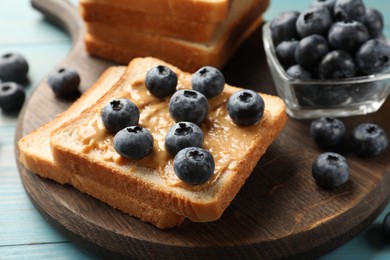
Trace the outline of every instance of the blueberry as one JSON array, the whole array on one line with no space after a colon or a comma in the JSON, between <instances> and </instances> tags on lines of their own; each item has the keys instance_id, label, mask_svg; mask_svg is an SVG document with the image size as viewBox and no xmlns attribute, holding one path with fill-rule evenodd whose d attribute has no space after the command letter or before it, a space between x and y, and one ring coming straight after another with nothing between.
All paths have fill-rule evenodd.
<instances>
[{"instance_id":1,"label":"blueberry","mask_svg":"<svg viewBox=\"0 0 390 260\"><path fill-rule=\"evenodd\" d=\"M299 16L296 22L296 28L299 35L303 38L310 35L315 34L326 35L328 31L332 24L332 20L331 15L326 7L310 7L302 12Z\"/></svg>"},{"instance_id":2,"label":"blueberry","mask_svg":"<svg viewBox=\"0 0 390 260\"><path fill-rule=\"evenodd\" d=\"M135 104L129 100L124 98L118 98L120 99L115 99L111 101L106 105L103 108L101 112L102 121L107 130L112 133L116 133L124 128L128 126L133 126L138 124L140 114L139 110Z\"/></svg>"},{"instance_id":3,"label":"blueberry","mask_svg":"<svg viewBox=\"0 0 390 260\"><path fill-rule=\"evenodd\" d=\"M48 83L49 85L52 89L56 96L61 97L68 97L74 94L75 93L77 93L80 82L80 77L78 73L78 72L73 69L69 68L61 68L53 72L48 75Z\"/></svg>"},{"instance_id":4,"label":"blueberry","mask_svg":"<svg viewBox=\"0 0 390 260\"><path fill-rule=\"evenodd\" d=\"M198 125L204 120L208 113L208 101L206 97L201 93L197 91L193 90L179 90L174 93L169 102L169 112L171 116L176 122L183 121L187 121L192 122Z\"/></svg>"},{"instance_id":5,"label":"blueberry","mask_svg":"<svg viewBox=\"0 0 390 260\"><path fill-rule=\"evenodd\" d=\"M313 139L317 144L318 146L323 147L334 147L338 145L343 139L345 137L346 129L342 121L341 120L334 118L323 117L313 120L310 126L310 134Z\"/></svg>"},{"instance_id":6,"label":"blueberry","mask_svg":"<svg viewBox=\"0 0 390 260\"><path fill-rule=\"evenodd\" d=\"M292 41L283 41L279 44L277 45L276 50L276 54L279 61L284 68L287 68L295 64L296 64L295 55L296 48L298 45L299 41L295 40L290 40Z\"/></svg>"},{"instance_id":7,"label":"blueberry","mask_svg":"<svg viewBox=\"0 0 390 260\"><path fill-rule=\"evenodd\" d=\"M306 70L299 65L297 64L295 64L288 68L286 72L291 78L303 80L309 80L313 79L313 76L311 72Z\"/></svg>"},{"instance_id":8,"label":"blueberry","mask_svg":"<svg viewBox=\"0 0 390 260\"><path fill-rule=\"evenodd\" d=\"M0 83L0 107L4 113L10 113L19 112L24 103L26 94L22 86L14 82L4 82Z\"/></svg>"},{"instance_id":9,"label":"blueberry","mask_svg":"<svg viewBox=\"0 0 390 260\"><path fill-rule=\"evenodd\" d=\"M189 184L195 185L199 185L207 182L210 178L214 171L215 165L213 157L210 152L201 148L195 147L189 147L183 149L178 152L174 159L174 171L178 178L183 181Z\"/></svg>"},{"instance_id":10,"label":"blueberry","mask_svg":"<svg viewBox=\"0 0 390 260\"><path fill-rule=\"evenodd\" d=\"M364 4L362 0L337 0L334 7L334 16L337 21L345 21L350 20L359 21L361 22L365 14L366 9Z\"/></svg>"},{"instance_id":11,"label":"blueberry","mask_svg":"<svg viewBox=\"0 0 390 260\"><path fill-rule=\"evenodd\" d=\"M241 90L234 93L229 97L227 104L227 110L229 115L235 124L245 126L252 125L258 122L263 115L264 111L265 105L263 98L257 93L253 90L245 89L246 90Z\"/></svg>"},{"instance_id":12,"label":"blueberry","mask_svg":"<svg viewBox=\"0 0 390 260\"><path fill-rule=\"evenodd\" d=\"M217 68L206 66L195 72L192 76L192 89L197 91L201 93L207 97L207 98L211 98L218 95L223 91L225 83L225 79L222 73Z\"/></svg>"},{"instance_id":13,"label":"blueberry","mask_svg":"<svg viewBox=\"0 0 390 260\"><path fill-rule=\"evenodd\" d=\"M373 39L366 42L361 46L357 52L355 57L356 63L359 69L364 73L368 75L382 72L390 67L390 46L386 43L380 40Z\"/></svg>"},{"instance_id":14,"label":"blueberry","mask_svg":"<svg viewBox=\"0 0 390 260\"><path fill-rule=\"evenodd\" d=\"M310 6L315 7L326 7L331 15L333 15L334 6L336 1L337 0L313 0Z\"/></svg>"},{"instance_id":15,"label":"blueberry","mask_svg":"<svg viewBox=\"0 0 390 260\"><path fill-rule=\"evenodd\" d=\"M363 157L370 157L375 156L380 154L386 150L388 145L388 138L383 128L382 128L375 124L369 123L365 123L356 127L353 131L351 137L351 145L354 152Z\"/></svg>"},{"instance_id":16,"label":"blueberry","mask_svg":"<svg viewBox=\"0 0 390 260\"><path fill-rule=\"evenodd\" d=\"M327 152L328 153L323 153L318 156L312 165L312 175L316 182L321 186L325 188L335 188L343 184L348 180L349 176L349 167L347 162L345 158L339 154Z\"/></svg>"},{"instance_id":17,"label":"blueberry","mask_svg":"<svg viewBox=\"0 0 390 260\"><path fill-rule=\"evenodd\" d=\"M1 81L5 82L8 81L17 82L21 82L25 80L29 69L28 63L27 61L21 54L17 53L6 53L0 57L0 77Z\"/></svg>"},{"instance_id":18,"label":"blueberry","mask_svg":"<svg viewBox=\"0 0 390 260\"><path fill-rule=\"evenodd\" d=\"M310 71L317 67L322 58L329 50L329 46L327 40L322 35L314 34L301 39L296 49L295 58L299 65L306 69Z\"/></svg>"},{"instance_id":19,"label":"blueberry","mask_svg":"<svg viewBox=\"0 0 390 260\"><path fill-rule=\"evenodd\" d=\"M176 90L178 79L176 73L171 70L171 69L167 67L162 65L158 65L148 70L146 75L145 82L146 87L150 92L154 96L161 98L167 97L173 94Z\"/></svg>"},{"instance_id":20,"label":"blueberry","mask_svg":"<svg viewBox=\"0 0 390 260\"><path fill-rule=\"evenodd\" d=\"M270 23L271 36L273 41L274 46L276 46L281 42L285 40L295 39L299 38L298 34L296 30L296 21L300 13L297 11L284 11L276 16Z\"/></svg>"},{"instance_id":21,"label":"blueberry","mask_svg":"<svg viewBox=\"0 0 390 260\"><path fill-rule=\"evenodd\" d=\"M382 34L384 26L384 20L383 16L378 10L370 8L367 8L366 11L365 15L362 21L362 22L366 27L372 38L376 38L378 37Z\"/></svg>"},{"instance_id":22,"label":"blueberry","mask_svg":"<svg viewBox=\"0 0 390 260\"><path fill-rule=\"evenodd\" d=\"M383 225L382 223L384 234L387 238L390 238L390 212L386 214L383 220Z\"/></svg>"},{"instance_id":23,"label":"blueberry","mask_svg":"<svg viewBox=\"0 0 390 260\"><path fill-rule=\"evenodd\" d=\"M152 153L153 149L153 144L154 142L153 137L149 130L140 126L129 126L119 131L114 137L114 147L117 152L122 156L128 159L133 160L139 160L147 156Z\"/></svg>"},{"instance_id":24,"label":"blueberry","mask_svg":"<svg viewBox=\"0 0 390 260\"><path fill-rule=\"evenodd\" d=\"M171 127L166 136L165 141L165 146L168 151L173 155L177 154L181 149L188 147L201 147L203 143L204 138L202 130L195 124L190 122L186 122L182 121L177 123Z\"/></svg>"},{"instance_id":25,"label":"blueberry","mask_svg":"<svg viewBox=\"0 0 390 260\"><path fill-rule=\"evenodd\" d=\"M330 46L334 49L343 50L352 54L356 52L361 45L369 39L369 33L366 27L362 23L355 21L351 21L343 21L334 23L330 29L328 35L328 39Z\"/></svg>"},{"instance_id":26,"label":"blueberry","mask_svg":"<svg viewBox=\"0 0 390 260\"><path fill-rule=\"evenodd\" d=\"M335 50L326 54L323 58L319 65L319 77L322 79L335 79L350 78L356 76L356 68L353 57L348 53L344 51L340 50Z\"/></svg>"}]
</instances>

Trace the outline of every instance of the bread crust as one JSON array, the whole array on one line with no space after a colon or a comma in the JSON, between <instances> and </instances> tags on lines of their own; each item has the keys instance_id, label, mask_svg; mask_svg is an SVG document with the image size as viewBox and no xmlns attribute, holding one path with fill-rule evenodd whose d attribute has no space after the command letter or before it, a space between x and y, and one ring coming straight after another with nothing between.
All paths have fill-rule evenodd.
<instances>
[{"instance_id":1,"label":"bread crust","mask_svg":"<svg viewBox=\"0 0 390 260\"><path fill-rule=\"evenodd\" d=\"M278 97L262 94L266 109L263 117L259 123L251 128L241 129L247 134L253 133L243 152L235 158L211 184L206 184L195 189L187 186L177 186L167 185L166 181L158 171L145 167L134 162L126 161L122 164L108 161L104 159L104 152L98 149L94 149L87 153L83 152L82 145L78 139L78 129L93 119L104 104L121 93L124 89L132 95L131 85L136 83L141 86L148 68L161 64L172 68L178 74L180 87L188 87L191 75L180 71L175 67L155 58L138 58L131 61L125 74L128 75L116 83L107 94L97 101L91 108L86 110L78 117L67 122L59 128L52 131L50 139L53 155L57 164L71 171L78 172L85 178L113 188L119 193L125 194L130 193L137 197L141 198L149 205L160 206L179 215L186 217L195 222L205 222L217 220L221 215L247 179L260 158L266 151L268 147L282 129L287 119L284 103ZM237 88L226 85L225 89L226 93L233 93ZM136 171L129 171L132 167L136 167ZM209 131L203 127L203 131ZM244 141L237 137L240 142Z\"/></svg>"},{"instance_id":2,"label":"bread crust","mask_svg":"<svg viewBox=\"0 0 390 260\"><path fill-rule=\"evenodd\" d=\"M47 123L23 137L18 141L19 161L30 171L44 178L51 179L61 184L70 184L80 191L89 194L113 207L138 218L145 222L149 222L162 229L176 226L180 224L185 218L160 207L150 206L142 200L136 197L131 194L119 192L107 185L86 178L77 172L68 170L55 163L51 152L49 136L51 130L62 125L65 122L77 116L99 97L105 93L118 81L125 71L126 67L118 67L108 68L101 76L94 85L89 88L68 110L59 115L53 120Z\"/></svg>"},{"instance_id":3,"label":"bread crust","mask_svg":"<svg viewBox=\"0 0 390 260\"><path fill-rule=\"evenodd\" d=\"M152 15L157 14L177 17L183 19L206 22L218 22L223 20L227 17L232 0L184 0L186 1L178 0L106 0L80 0L81 3L103 3L135 11L148 13ZM240 0L233 0L236 1Z\"/></svg>"}]
</instances>

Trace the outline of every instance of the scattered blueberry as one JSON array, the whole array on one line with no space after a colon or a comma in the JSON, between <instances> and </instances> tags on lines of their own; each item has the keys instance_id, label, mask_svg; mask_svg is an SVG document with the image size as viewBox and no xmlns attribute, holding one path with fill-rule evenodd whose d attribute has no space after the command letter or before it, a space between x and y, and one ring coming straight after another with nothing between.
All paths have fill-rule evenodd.
<instances>
[{"instance_id":1,"label":"scattered blueberry","mask_svg":"<svg viewBox=\"0 0 390 260\"><path fill-rule=\"evenodd\" d=\"M140 126L129 126L119 131L114 137L114 147L117 152L122 156L128 159L133 160L139 160L143 158L152 153L153 149L153 143L154 143L152 134L147 129Z\"/></svg>"},{"instance_id":2,"label":"scattered blueberry","mask_svg":"<svg viewBox=\"0 0 390 260\"><path fill-rule=\"evenodd\" d=\"M171 69L167 67L162 65L158 65L148 70L146 75L145 82L146 87L150 92L154 96L161 98L167 97L173 94L176 90L178 79L176 73L171 70Z\"/></svg>"},{"instance_id":3,"label":"scattered blueberry","mask_svg":"<svg viewBox=\"0 0 390 260\"><path fill-rule=\"evenodd\" d=\"M318 156L312 165L312 175L316 182L321 186L325 188L335 188L343 184L348 180L349 176L349 167L347 162L345 158L339 154L335 153L331 153L327 152L328 153L323 153Z\"/></svg>"},{"instance_id":4,"label":"scattered blueberry","mask_svg":"<svg viewBox=\"0 0 390 260\"><path fill-rule=\"evenodd\" d=\"M49 74L48 79L48 83L49 85L52 89L56 96L63 98L64 97L68 97L74 94L75 93L77 93L80 82L80 77L78 73L78 72L73 69L69 68L61 68Z\"/></svg>"},{"instance_id":5,"label":"scattered blueberry","mask_svg":"<svg viewBox=\"0 0 390 260\"><path fill-rule=\"evenodd\" d=\"M375 156L380 154L386 150L388 145L388 138L383 128L382 128L375 124L369 123L365 123L358 126L353 130L351 138L351 145L353 150L359 155L363 157L370 157Z\"/></svg>"},{"instance_id":6,"label":"scattered blueberry","mask_svg":"<svg viewBox=\"0 0 390 260\"><path fill-rule=\"evenodd\" d=\"M225 79L221 71L216 68L208 66L204 66L192 75L192 89L197 91L201 93L207 97L207 98L211 98L218 95L223 91L225 83Z\"/></svg>"},{"instance_id":7,"label":"scattered blueberry","mask_svg":"<svg viewBox=\"0 0 390 260\"><path fill-rule=\"evenodd\" d=\"M295 40L291 40L289 41L283 41L279 44L277 45L276 50L276 54L279 61L282 65L283 67L287 68L295 64L296 64L295 55L296 48L298 45L299 41Z\"/></svg>"},{"instance_id":8,"label":"scattered blueberry","mask_svg":"<svg viewBox=\"0 0 390 260\"><path fill-rule=\"evenodd\" d=\"M341 21L353 20L358 21L362 21L363 18L365 14L366 9L364 4L362 0L337 0L334 7L334 16L336 20Z\"/></svg>"},{"instance_id":9,"label":"scattered blueberry","mask_svg":"<svg viewBox=\"0 0 390 260\"><path fill-rule=\"evenodd\" d=\"M4 113L10 113L19 112L24 103L26 94L22 86L17 83L13 82L4 82L0 83L0 107Z\"/></svg>"},{"instance_id":10,"label":"scattered blueberry","mask_svg":"<svg viewBox=\"0 0 390 260\"><path fill-rule=\"evenodd\" d=\"M384 24L384 20L383 16L378 10L370 8L367 8L366 11L365 15L362 21L362 22L366 27L372 38L375 38L381 35L383 31Z\"/></svg>"},{"instance_id":11,"label":"scattered blueberry","mask_svg":"<svg viewBox=\"0 0 390 260\"><path fill-rule=\"evenodd\" d=\"M314 34L326 35L328 31L332 24L332 20L331 15L326 7L310 7L302 12L301 12L296 22L296 27L297 31L301 38Z\"/></svg>"},{"instance_id":12,"label":"scattered blueberry","mask_svg":"<svg viewBox=\"0 0 390 260\"><path fill-rule=\"evenodd\" d=\"M310 134L313 139L317 144L319 146L324 148L327 147L334 147L338 145L343 139L345 137L346 129L342 121L341 120L334 118L323 117L313 120L310 126Z\"/></svg>"},{"instance_id":13,"label":"scattered blueberry","mask_svg":"<svg viewBox=\"0 0 390 260\"><path fill-rule=\"evenodd\" d=\"M258 122L261 118L263 116L265 105L263 98L259 94L252 90L246 89L235 92L231 95L228 100L227 105L227 110L229 115L235 124L245 126L252 125Z\"/></svg>"},{"instance_id":14,"label":"scattered blueberry","mask_svg":"<svg viewBox=\"0 0 390 260\"><path fill-rule=\"evenodd\" d=\"M29 68L27 60L20 54L18 53L6 53L0 57L0 77L1 81L6 82L8 81L13 82L21 82L26 79L26 78Z\"/></svg>"},{"instance_id":15,"label":"scattered blueberry","mask_svg":"<svg viewBox=\"0 0 390 260\"><path fill-rule=\"evenodd\" d=\"M368 40L370 36L368 31L366 27L362 23L355 21L351 21L342 21L334 23L329 30L328 36L328 40L330 45L333 49L342 50L351 53L355 53L360 46L362 44Z\"/></svg>"},{"instance_id":16,"label":"scattered blueberry","mask_svg":"<svg viewBox=\"0 0 390 260\"><path fill-rule=\"evenodd\" d=\"M373 39L364 43L359 49L356 54L355 60L358 67L362 72L368 75L377 73L382 72L390 67L390 46L386 43L380 40Z\"/></svg>"},{"instance_id":17,"label":"scattered blueberry","mask_svg":"<svg viewBox=\"0 0 390 260\"><path fill-rule=\"evenodd\" d=\"M140 114L139 110L135 104L129 100L124 98L118 98L120 99L115 99L111 101L106 105L103 108L101 112L102 121L107 130L112 133L116 133L124 128L128 126L133 126L138 124Z\"/></svg>"},{"instance_id":18,"label":"scattered blueberry","mask_svg":"<svg viewBox=\"0 0 390 260\"><path fill-rule=\"evenodd\" d=\"M382 223L384 233L387 238L390 238L390 212L386 214L383 220L383 225Z\"/></svg>"},{"instance_id":19,"label":"scattered blueberry","mask_svg":"<svg viewBox=\"0 0 390 260\"><path fill-rule=\"evenodd\" d=\"M296 21L300 13L297 11L284 11L277 16L271 21L270 25L271 35L273 42L273 43L276 47L282 40L298 39L298 34L296 30Z\"/></svg>"},{"instance_id":20,"label":"scattered blueberry","mask_svg":"<svg viewBox=\"0 0 390 260\"><path fill-rule=\"evenodd\" d=\"M201 147L204 139L202 130L195 124L190 122L186 122L182 121L177 123L171 127L166 136L165 141L165 146L168 151L173 155L177 154L181 149L188 147Z\"/></svg>"},{"instance_id":21,"label":"scattered blueberry","mask_svg":"<svg viewBox=\"0 0 390 260\"><path fill-rule=\"evenodd\" d=\"M335 79L350 78L356 76L356 68L353 57L348 53L344 51L340 50L335 50L327 53L323 58L319 65L319 77L322 79Z\"/></svg>"},{"instance_id":22,"label":"scattered blueberry","mask_svg":"<svg viewBox=\"0 0 390 260\"><path fill-rule=\"evenodd\" d=\"M201 148L195 147L190 147L182 149L178 152L174 159L174 171L178 178L187 183L193 185L199 185L207 182L210 178L214 171L215 165L213 157L210 152Z\"/></svg>"},{"instance_id":23,"label":"scattered blueberry","mask_svg":"<svg viewBox=\"0 0 390 260\"><path fill-rule=\"evenodd\" d=\"M192 122L198 125L204 120L208 113L208 101L206 97L201 93L197 91L193 90L177 90L172 96L169 102L169 112L171 116L176 122L183 121L187 121Z\"/></svg>"},{"instance_id":24,"label":"scattered blueberry","mask_svg":"<svg viewBox=\"0 0 390 260\"><path fill-rule=\"evenodd\" d=\"M327 40L321 35L316 34L312 34L300 40L295 53L295 58L299 65L308 70L312 70L313 68L317 67L322 58L329 50L329 46Z\"/></svg>"}]
</instances>

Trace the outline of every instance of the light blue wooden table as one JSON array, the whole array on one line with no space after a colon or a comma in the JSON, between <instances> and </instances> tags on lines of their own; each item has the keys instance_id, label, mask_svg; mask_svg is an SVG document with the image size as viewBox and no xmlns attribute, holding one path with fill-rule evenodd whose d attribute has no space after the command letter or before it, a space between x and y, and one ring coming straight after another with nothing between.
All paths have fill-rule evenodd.
<instances>
[{"instance_id":1,"label":"light blue wooden table","mask_svg":"<svg viewBox=\"0 0 390 260\"><path fill-rule=\"evenodd\" d=\"M27 196L20 181L15 162L14 149L14 134L17 118L0 114L0 259L94 259L98 258L74 244L47 223L34 207ZM0 55L10 51L22 53L28 60L30 65L29 77L31 82L27 88L28 95L42 78L67 54L71 47L71 41L66 33L49 24L42 18L41 14L32 9L28 0L0 0ZM390 204L384 211L368 228L355 238L346 244L322 257L322 259L390 259L390 241L384 238L381 225L385 214L390 211ZM291 9L301 10L309 4L310 0L274 0L266 14L267 19L274 16L282 10ZM366 0L366 5L381 10L385 17L385 34L390 38L390 0Z\"/></svg>"}]
</instances>

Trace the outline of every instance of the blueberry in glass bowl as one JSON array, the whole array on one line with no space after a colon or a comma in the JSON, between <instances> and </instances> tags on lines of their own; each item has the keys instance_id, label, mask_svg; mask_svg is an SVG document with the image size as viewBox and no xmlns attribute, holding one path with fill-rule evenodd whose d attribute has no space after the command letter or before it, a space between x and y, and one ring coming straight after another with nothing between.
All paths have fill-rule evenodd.
<instances>
[{"instance_id":1,"label":"blueberry in glass bowl","mask_svg":"<svg viewBox=\"0 0 390 260\"><path fill-rule=\"evenodd\" d=\"M277 93L285 101L287 112L290 117L300 119L310 119L322 117L342 117L372 113L377 111L385 101L390 91L390 46L383 34L383 17L380 12L372 8L365 8L366 12L360 21L355 20L345 12L343 16L332 14L332 24L327 32L316 32L303 36L296 34L287 38L278 38L278 42L274 43L273 29L271 21L263 25L263 43L267 60ZM278 57L278 46L294 41L300 42L295 47L295 65L290 59L288 64ZM296 11L290 11L296 15L297 19L289 19L285 21L291 25L282 24L284 27L301 26L302 22L315 23L314 14L310 15L310 8L303 11L308 18L299 21ZM343 43L336 40L345 38L345 33L351 35L353 31L356 38L352 47L342 48ZM328 8L324 6L316 8L316 14L321 13L318 8ZM307 53L315 53L315 60L311 54L307 57ZM335 5L342 0L335 0ZM310 24L305 26L310 28ZM375 27L375 33L372 32Z\"/></svg>"}]
</instances>

